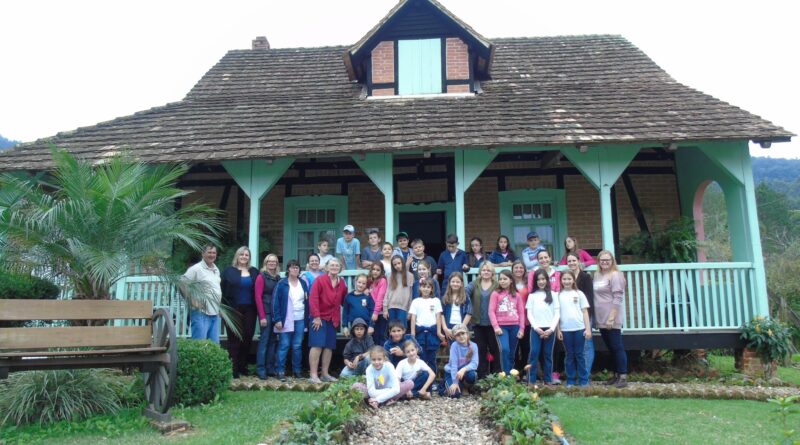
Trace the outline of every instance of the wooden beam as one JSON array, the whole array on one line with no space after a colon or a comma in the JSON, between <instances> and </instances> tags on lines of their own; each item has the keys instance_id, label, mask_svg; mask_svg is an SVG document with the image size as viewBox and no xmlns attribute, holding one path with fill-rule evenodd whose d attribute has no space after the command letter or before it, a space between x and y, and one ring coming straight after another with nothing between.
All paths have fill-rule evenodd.
<instances>
[{"instance_id":1,"label":"wooden beam","mask_svg":"<svg viewBox=\"0 0 800 445\"><path fill-rule=\"evenodd\" d=\"M74 347L138 346L150 346L152 342L152 331L151 326L134 326L112 327L108 326L92 327L57 327L35 328L28 327L22 328L0 328L0 349L28 349Z\"/></svg>"},{"instance_id":2,"label":"wooden beam","mask_svg":"<svg viewBox=\"0 0 800 445\"><path fill-rule=\"evenodd\" d=\"M108 300L15 300L0 299L0 319L12 321L41 320L96 320L119 319L151 319L153 314L152 301L148 300L126 301Z\"/></svg>"},{"instance_id":3,"label":"wooden beam","mask_svg":"<svg viewBox=\"0 0 800 445\"><path fill-rule=\"evenodd\" d=\"M650 233L646 220L639 202L638 197L634 189L630 176L627 171L622 174L623 182L633 209L635 217L639 226L640 231Z\"/></svg>"}]
</instances>

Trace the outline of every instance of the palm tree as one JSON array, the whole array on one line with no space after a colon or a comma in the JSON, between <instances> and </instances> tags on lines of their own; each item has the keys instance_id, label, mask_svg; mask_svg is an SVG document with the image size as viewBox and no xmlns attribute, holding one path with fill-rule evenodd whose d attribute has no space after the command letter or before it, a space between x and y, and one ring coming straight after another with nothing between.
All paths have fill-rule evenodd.
<instances>
[{"instance_id":1,"label":"palm tree","mask_svg":"<svg viewBox=\"0 0 800 445\"><path fill-rule=\"evenodd\" d=\"M163 266L175 243L183 243L199 251L203 244L214 243L223 226L218 211L204 204L188 203L176 209L175 202L191 193L176 187L177 180L189 169L184 165L147 165L122 155L114 157L96 168L87 162L78 160L66 151L52 148L55 169L49 174L33 178L7 173L0 176L0 260L6 267L25 270L44 269L54 276L62 278L71 286L74 299L109 299L114 284L128 274L134 265L157 264L156 273L167 281L174 282L177 275Z\"/></svg>"}]
</instances>

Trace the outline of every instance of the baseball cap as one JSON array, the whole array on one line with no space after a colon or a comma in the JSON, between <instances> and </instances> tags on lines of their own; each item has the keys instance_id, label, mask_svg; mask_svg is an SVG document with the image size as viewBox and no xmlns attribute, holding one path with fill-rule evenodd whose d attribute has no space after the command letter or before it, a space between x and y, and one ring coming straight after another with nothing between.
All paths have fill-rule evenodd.
<instances>
[{"instance_id":1,"label":"baseball cap","mask_svg":"<svg viewBox=\"0 0 800 445\"><path fill-rule=\"evenodd\" d=\"M469 332L467 328L464 324L456 324L452 330L453 337L454 336L462 332L467 333L469 336Z\"/></svg>"},{"instance_id":2,"label":"baseball cap","mask_svg":"<svg viewBox=\"0 0 800 445\"><path fill-rule=\"evenodd\" d=\"M539 238L538 232L532 231L527 234L527 239L535 238Z\"/></svg>"},{"instance_id":3,"label":"baseball cap","mask_svg":"<svg viewBox=\"0 0 800 445\"><path fill-rule=\"evenodd\" d=\"M344 226L343 231L345 232L349 232L354 233L355 231L355 229L353 225L349 225Z\"/></svg>"},{"instance_id":4,"label":"baseball cap","mask_svg":"<svg viewBox=\"0 0 800 445\"><path fill-rule=\"evenodd\" d=\"M400 233L399 231L396 237L396 241L397 240L404 237L408 239L409 237L407 232L401 231Z\"/></svg>"}]
</instances>

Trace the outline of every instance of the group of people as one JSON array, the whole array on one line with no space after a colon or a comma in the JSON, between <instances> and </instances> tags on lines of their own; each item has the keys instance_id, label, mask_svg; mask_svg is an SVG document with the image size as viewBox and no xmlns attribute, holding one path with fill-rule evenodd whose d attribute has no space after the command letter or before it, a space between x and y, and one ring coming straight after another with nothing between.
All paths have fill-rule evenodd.
<instances>
[{"instance_id":1,"label":"group of people","mask_svg":"<svg viewBox=\"0 0 800 445\"><path fill-rule=\"evenodd\" d=\"M342 376L366 375L367 384L358 386L374 406L406 397L429 398L433 391L456 398L470 384L492 372L528 369L527 381L535 384L540 363L543 383L553 385L553 351L556 337L563 342L566 353L566 385L587 386L594 355L591 327L596 327L613 357L614 376L608 383L622 387L627 384L627 362L621 335L625 281L611 252L603 250L597 256L598 269L592 276L582 268L595 263L594 258L578 247L576 238L567 237L560 272L536 232L527 233L527 246L517 258L506 236L499 237L495 251L485 254L480 238L471 238L469 253L460 249L457 235L449 235L438 261L425 254L424 242L401 231L396 237L397 245L382 243L377 229L368 231L369 245L361 250L353 225L346 225L334 256L329 253L327 240L319 241L319 252L310 255L304 268L296 259L288 261L283 279L276 254L266 255L260 270L250 266L250 249L238 248L231 266L216 272L220 298L225 304L236 309L241 322L241 337L229 335L228 348L235 376L244 375L256 321L261 329L257 354L257 375L265 380L270 374L284 380L290 349L293 376L301 376L304 338L307 331L311 382L337 381L329 372L339 326L350 339L344 349ZM194 307L192 311L192 337L218 340L219 324L216 307ZM203 251L203 261L187 269L186 280L214 278L216 250L210 245ZM451 348L442 382L436 382L436 352L445 343ZM343 269L366 269L354 278L350 289L340 275ZM478 268L478 277L468 284L464 272Z\"/></svg>"}]
</instances>

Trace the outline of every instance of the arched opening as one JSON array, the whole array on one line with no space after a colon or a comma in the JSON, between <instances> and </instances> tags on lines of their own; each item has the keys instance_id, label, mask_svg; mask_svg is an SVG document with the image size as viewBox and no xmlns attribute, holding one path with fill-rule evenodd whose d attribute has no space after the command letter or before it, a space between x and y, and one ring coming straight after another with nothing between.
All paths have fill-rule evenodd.
<instances>
[{"instance_id":1,"label":"arched opening","mask_svg":"<svg viewBox=\"0 0 800 445\"><path fill-rule=\"evenodd\" d=\"M709 180L700 184L696 192L693 207L693 216L698 242L698 262L723 262L732 260L732 253L728 220L728 215L724 192L717 182Z\"/></svg>"}]
</instances>

